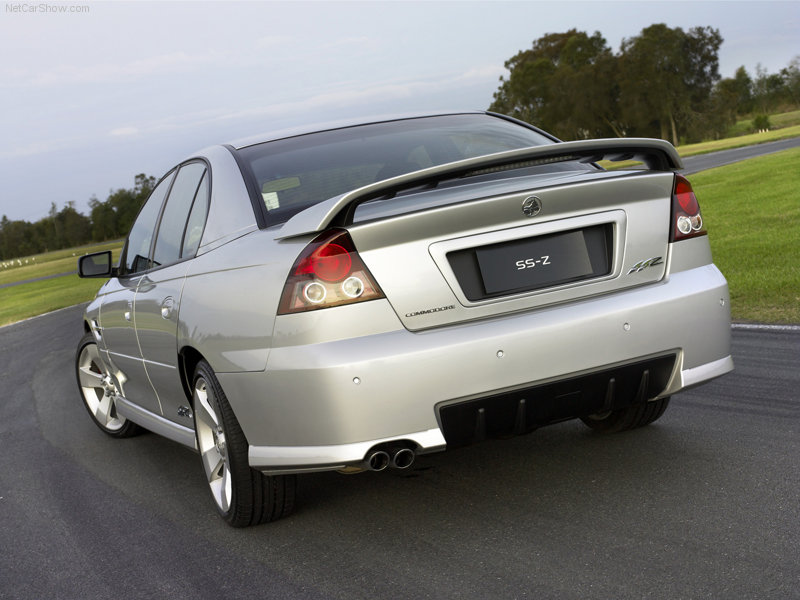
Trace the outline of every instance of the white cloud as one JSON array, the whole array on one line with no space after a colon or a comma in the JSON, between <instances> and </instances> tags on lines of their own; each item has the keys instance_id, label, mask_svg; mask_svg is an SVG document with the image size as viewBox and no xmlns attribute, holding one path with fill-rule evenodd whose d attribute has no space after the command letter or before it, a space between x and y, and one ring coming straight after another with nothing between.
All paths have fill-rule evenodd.
<instances>
[{"instance_id":1,"label":"white cloud","mask_svg":"<svg viewBox=\"0 0 800 600\"><path fill-rule=\"evenodd\" d=\"M200 54L192 54L181 51L134 60L119 64L105 62L85 66L77 65L62 65L27 76L18 71L15 78L17 85L40 87L54 87L73 84L108 83L128 82L132 80L140 80L157 75L194 71L222 61L225 56L219 52L208 52Z\"/></svg>"},{"instance_id":2,"label":"white cloud","mask_svg":"<svg viewBox=\"0 0 800 600\"><path fill-rule=\"evenodd\" d=\"M490 64L473 68L458 76L454 77L451 81L452 83L459 82L475 82L477 83L487 81L497 82L498 78L507 73L507 69L501 65Z\"/></svg>"},{"instance_id":3,"label":"white cloud","mask_svg":"<svg viewBox=\"0 0 800 600\"><path fill-rule=\"evenodd\" d=\"M137 135L140 131L135 127L128 126L126 127L122 127L113 129L108 133L112 136L130 136Z\"/></svg>"},{"instance_id":4,"label":"white cloud","mask_svg":"<svg viewBox=\"0 0 800 600\"><path fill-rule=\"evenodd\" d=\"M290 36L280 36L275 35L271 36L265 36L258 39L253 44L256 49L271 49L277 47L288 46L296 43L296 39Z\"/></svg>"},{"instance_id":5,"label":"white cloud","mask_svg":"<svg viewBox=\"0 0 800 600\"><path fill-rule=\"evenodd\" d=\"M328 85L311 95L291 100L239 108L221 106L192 111L183 110L154 119L140 119L136 122L100 130L86 136L34 142L0 153L0 157L29 156L74 147L84 146L105 135L117 139L140 138L200 130L213 125L215 130L242 130L241 126L226 126L225 123L254 123L253 127L268 128L271 121L283 128L283 123L291 121L312 123L339 119L331 114L343 110L352 115L368 115L422 112L441 109L482 108L476 105L466 105L451 101L444 107L431 100L447 96L465 103L463 90L483 86L490 92L504 68L491 65L482 65L461 73L451 73L440 79L397 79L367 84L353 80Z\"/></svg>"},{"instance_id":6,"label":"white cloud","mask_svg":"<svg viewBox=\"0 0 800 600\"><path fill-rule=\"evenodd\" d=\"M440 79L391 81L364 85L358 82L348 82L306 98L294 101L278 103L225 112L212 118L213 121L262 117L280 117L289 114L323 114L322 109L350 107L355 110L366 105L381 111L383 105L402 99L415 98L423 111L426 97L444 92L451 91L454 98L460 98L459 89L470 86L480 85L495 86L499 76L505 72L502 66L486 65L474 68L459 74L451 74ZM474 108L476 107L453 106L450 108Z\"/></svg>"},{"instance_id":7,"label":"white cloud","mask_svg":"<svg viewBox=\"0 0 800 600\"><path fill-rule=\"evenodd\" d=\"M28 143L23 145L18 145L5 150L0 151L0 159L10 159L38 155L57 151L82 145L85 140L81 140L76 138L62 138L58 139L42 140Z\"/></svg>"}]
</instances>

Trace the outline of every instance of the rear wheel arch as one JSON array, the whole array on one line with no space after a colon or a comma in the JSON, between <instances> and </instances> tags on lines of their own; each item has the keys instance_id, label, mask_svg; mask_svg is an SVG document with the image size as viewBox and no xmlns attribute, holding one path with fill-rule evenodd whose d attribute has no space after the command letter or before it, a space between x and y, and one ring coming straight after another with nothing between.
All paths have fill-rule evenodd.
<instances>
[{"instance_id":1,"label":"rear wheel arch","mask_svg":"<svg viewBox=\"0 0 800 600\"><path fill-rule=\"evenodd\" d=\"M178 363L183 391L193 409L193 380L196 368L198 364L206 359L198 350L191 346L184 346L179 353L179 359Z\"/></svg>"},{"instance_id":2,"label":"rear wheel arch","mask_svg":"<svg viewBox=\"0 0 800 600\"><path fill-rule=\"evenodd\" d=\"M193 411L197 446L209 488L217 510L224 520L234 527L240 527L264 523L288 516L294 509L296 486L296 475L266 475L250 467L248 456L248 442L211 367L205 360L201 360L196 366L192 382L192 387L196 405Z\"/></svg>"}]
</instances>

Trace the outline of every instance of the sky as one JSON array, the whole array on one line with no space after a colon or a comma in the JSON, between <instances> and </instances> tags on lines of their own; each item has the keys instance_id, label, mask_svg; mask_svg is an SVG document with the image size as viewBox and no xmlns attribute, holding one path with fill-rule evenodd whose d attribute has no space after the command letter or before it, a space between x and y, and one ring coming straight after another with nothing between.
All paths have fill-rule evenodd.
<instances>
[{"instance_id":1,"label":"sky","mask_svg":"<svg viewBox=\"0 0 800 600\"><path fill-rule=\"evenodd\" d=\"M90 197L105 200L113 189L133 187L136 173L160 176L192 152L210 145L277 129L348 118L445 110L488 108L504 74L504 62L545 34L576 29L590 33L600 31L615 52L623 39L635 36L646 26L662 22L672 27L712 26L725 38L719 53L721 76L730 76L743 64L752 76L758 64L775 74L800 52L800 1L505 1L217 2L2 0L0 8L0 215L33 222L47 215L53 201L59 210L70 200L87 216Z\"/></svg>"}]
</instances>

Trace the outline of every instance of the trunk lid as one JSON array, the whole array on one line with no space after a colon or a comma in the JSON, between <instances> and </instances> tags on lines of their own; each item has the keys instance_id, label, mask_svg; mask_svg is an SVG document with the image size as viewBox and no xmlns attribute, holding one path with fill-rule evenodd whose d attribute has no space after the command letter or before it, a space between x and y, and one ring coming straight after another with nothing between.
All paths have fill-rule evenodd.
<instances>
[{"instance_id":1,"label":"trunk lid","mask_svg":"<svg viewBox=\"0 0 800 600\"><path fill-rule=\"evenodd\" d=\"M347 227L361 256L406 328L416 331L566 303L657 281L664 277L669 239L670 204L674 175L670 172L625 172L579 171L454 185L361 204Z\"/></svg>"}]
</instances>

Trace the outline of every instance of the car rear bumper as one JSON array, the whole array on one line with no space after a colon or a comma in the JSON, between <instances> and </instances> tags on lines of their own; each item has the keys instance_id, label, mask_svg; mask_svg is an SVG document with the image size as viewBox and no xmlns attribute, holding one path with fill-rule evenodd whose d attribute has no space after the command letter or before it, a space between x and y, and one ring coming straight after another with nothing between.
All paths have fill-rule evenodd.
<instances>
[{"instance_id":1,"label":"car rear bumper","mask_svg":"<svg viewBox=\"0 0 800 600\"><path fill-rule=\"evenodd\" d=\"M440 329L412 333L401 327L376 334L322 342L272 347L265 372L219 373L219 378L250 443L250 465L266 472L296 472L333 469L361 464L370 448L394 440L408 441L419 453L444 449L446 445L440 414L442 407L514 392L658 357L675 356L661 396L666 396L725 374L733 368L730 352L730 321L728 288L724 277L712 263L674 273L661 282L602 297ZM359 305L335 309L342 320L357 319ZM371 311L392 311L387 301L373 301Z\"/></svg>"},{"instance_id":2,"label":"car rear bumper","mask_svg":"<svg viewBox=\"0 0 800 600\"><path fill-rule=\"evenodd\" d=\"M365 458L373 448L386 445L396 441L411 442L416 448L416 453L420 454L444 450L447 445L439 427L425 431L416 432L392 438L376 439L348 444L317 446L297 446L293 447L279 446L249 446L249 460L252 467L269 474L310 472L324 470L339 470L351 466L357 466L365 462Z\"/></svg>"},{"instance_id":3,"label":"car rear bumper","mask_svg":"<svg viewBox=\"0 0 800 600\"><path fill-rule=\"evenodd\" d=\"M267 474L284 474L346 469L354 466L368 468L366 457L375 449L388 447L393 443L400 443L406 447L415 447L415 454L425 454L445 450L448 446L442 426L430 430L348 444L315 446L249 446L249 461L251 466ZM693 369L681 371L677 379L695 386L730 372L733 368L732 358L729 356ZM535 425L517 433L522 433L535 429ZM480 434L472 436L474 441L478 441Z\"/></svg>"}]
</instances>

